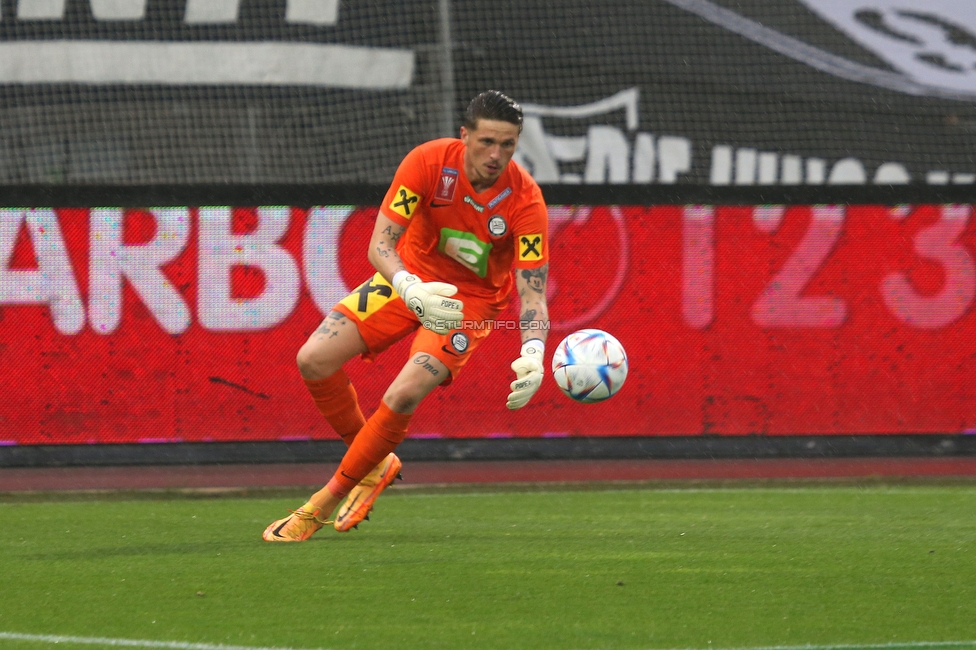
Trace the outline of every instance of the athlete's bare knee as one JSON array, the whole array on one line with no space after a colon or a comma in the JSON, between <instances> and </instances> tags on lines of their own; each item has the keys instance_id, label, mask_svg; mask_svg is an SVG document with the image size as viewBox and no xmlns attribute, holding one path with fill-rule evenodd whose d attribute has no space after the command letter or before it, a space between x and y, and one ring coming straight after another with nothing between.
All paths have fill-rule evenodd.
<instances>
[{"instance_id":1,"label":"athlete's bare knee","mask_svg":"<svg viewBox=\"0 0 976 650\"><path fill-rule=\"evenodd\" d=\"M313 380L323 379L335 373L342 365L341 361L331 359L325 354L315 345L308 342L299 349L296 360L301 375L304 379Z\"/></svg>"},{"instance_id":2,"label":"athlete's bare knee","mask_svg":"<svg viewBox=\"0 0 976 650\"><path fill-rule=\"evenodd\" d=\"M341 312L333 310L299 350L296 360L300 373L305 379L316 380L330 376L340 369L344 363L357 354L365 352L366 347L351 321Z\"/></svg>"},{"instance_id":3,"label":"athlete's bare knee","mask_svg":"<svg viewBox=\"0 0 976 650\"><path fill-rule=\"evenodd\" d=\"M324 378L319 376L321 373L319 366L315 363L313 353L304 346L299 350L296 358L296 362L301 375L304 379L313 380Z\"/></svg>"},{"instance_id":4,"label":"athlete's bare knee","mask_svg":"<svg viewBox=\"0 0 976 650\"><path fill-rule=\"evenodd\" d=\"M402 388L398 389L391 386L384 395L383 400L390 409L398 413L412 413L423 399L424 395L417 392Z\"/></svg>"}]
</instances>

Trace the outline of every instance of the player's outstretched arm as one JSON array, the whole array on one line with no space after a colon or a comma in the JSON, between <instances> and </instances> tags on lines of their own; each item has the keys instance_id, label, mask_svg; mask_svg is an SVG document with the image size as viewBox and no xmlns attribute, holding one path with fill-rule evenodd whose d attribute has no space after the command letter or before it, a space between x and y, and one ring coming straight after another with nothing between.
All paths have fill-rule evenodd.
<instances>
[{"instance_id":1,"label":"player's outstretched arm","mask_svg":"<svg viewBox=\"0 0 976 650\"><path fill-rule=\"evenodd\" d=\"M507 403L508 408L513 410L525 406L541 385L544 374L543 368L544 346L548 331L549 322L546 291L548 263L535 269L516 269L516 285L520 299L520 325L522 344L519 358L510 365L518 378L510 384L511 390Z\"/></svg>"}]
</instances>

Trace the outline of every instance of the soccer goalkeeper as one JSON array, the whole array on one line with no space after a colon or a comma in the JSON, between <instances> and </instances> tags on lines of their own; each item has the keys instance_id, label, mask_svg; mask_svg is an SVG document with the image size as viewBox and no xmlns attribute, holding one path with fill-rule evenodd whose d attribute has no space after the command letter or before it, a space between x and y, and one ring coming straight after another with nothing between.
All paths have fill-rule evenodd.
<instances>
[{"instance_id":1,"label":"soccer goalkeeper","mask_svg":"<svg viewBox=\"0 0 976 650\"><path fill-rule=\"evenodd\" d=\"M548 268L547 211L539 186L523 168L511 161L522 129L522 108L510 98L498 91L486 91L473 98L466 111L459 137L434 140L416 147L404 158L381 205L370 241L368 256L377 273L338 304L298 352L298 366L318 409L349 447L334 477L301 507L267 527L262 537L269 542L302 542L330 521L325 521L342 502L333 524L337 531L348 531L365 519L379 494L397 478L402 463L393 452L404 438L416 406L437 386L450 384L491 330L490 324L508 304L513 283L512 268L521 304L521 348L511 366L515 374L507 404L511 410L524 407L541 385L548 316L546 285ZM409 359L385 393L375 413L366 421L358 404L357 393L341 366L358 354L369 360L397 341L415 332Z\"/></svg>"}]
</instances>

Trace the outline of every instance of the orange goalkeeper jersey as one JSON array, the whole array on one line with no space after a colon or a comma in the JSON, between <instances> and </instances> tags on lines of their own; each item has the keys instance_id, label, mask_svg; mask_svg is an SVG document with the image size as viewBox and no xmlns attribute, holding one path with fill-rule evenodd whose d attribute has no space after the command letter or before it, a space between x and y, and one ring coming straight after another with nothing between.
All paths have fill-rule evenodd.
<instances>
[{"instance_id":1,"label":"orange goalkeeper jersey","mask_svg":"<svg viewBox=\"0 0 976 650\"><path fill-rule=\"evenodd\" d=\"M457 286L460 299L476 298L489 307L500 309L507 305L512 286L512 268L538 268L548 261L547 212L540 188L525 170L512 160L494 184L482 193L476 193L465 175L463 161L465 146L459 139L447 138L430 141L415 148L402 161L380 208L383 215L407 228L396 248L407 269L426 281L447 282Z\"/></svg>"}]
</instances>

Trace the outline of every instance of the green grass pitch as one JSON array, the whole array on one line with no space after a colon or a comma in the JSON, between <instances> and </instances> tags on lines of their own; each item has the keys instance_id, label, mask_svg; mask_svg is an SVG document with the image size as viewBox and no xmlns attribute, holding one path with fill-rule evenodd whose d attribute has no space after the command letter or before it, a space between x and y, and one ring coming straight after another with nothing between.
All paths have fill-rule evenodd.
<instances>
[{"instance_id":1,"label":"green grass pitch","mask_svg":"<svg viewBox=\"0 0 976 650\"><path fill-rule=\"evenodd\" d=\"M304 493L274 498L154 498L26 502L8 497L0 501L0 648L37 648L95 638L115 640L74 647L117 647L121 640L136 640L148 647L191 647L195 644L282 648L752 648L775 646L922 648L976 647L976 485L846 486L681 489L415 491L394 488L381 498L371 520L347 535L325 529L304 544L266 544L259 539L265 525L301 503Z\"/></svg>"}]
</instances>

